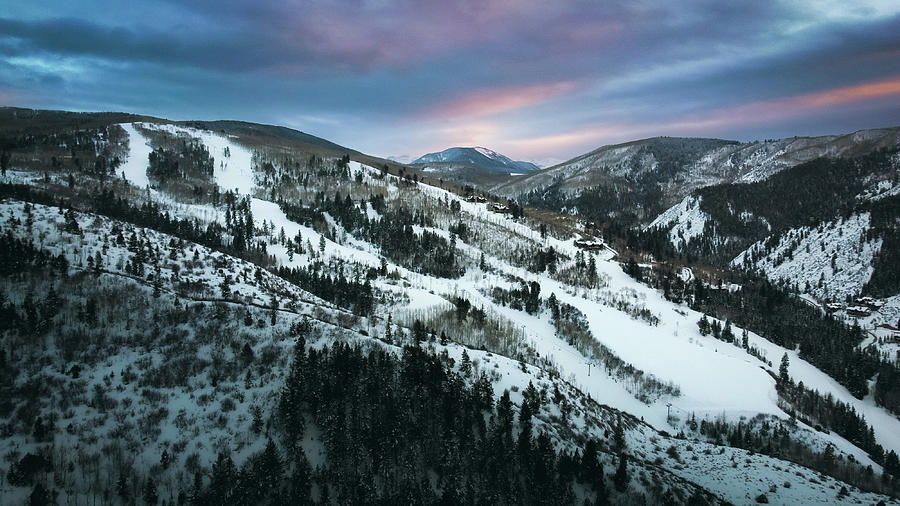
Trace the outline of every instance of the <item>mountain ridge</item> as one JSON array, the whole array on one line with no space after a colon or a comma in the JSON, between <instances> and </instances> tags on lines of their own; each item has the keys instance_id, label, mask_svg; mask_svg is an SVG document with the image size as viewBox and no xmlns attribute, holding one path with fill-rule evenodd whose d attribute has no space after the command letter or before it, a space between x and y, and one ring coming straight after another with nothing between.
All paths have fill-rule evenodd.
<instances>
[{"instance_id":1,"label":"mountain ridge","mask_svg":"<svg viewBox=\"0 0 900 506\"><path fill-rule=\"evenodd\" d=\"M479 146L472 147L453 147L437 152L428 153L412 161L411 164L451 163L469 164L486 169L503 172L516 171L523 171L528 172L541 169L536 164L525 161L516 161L493 150Z\"/></svg>"},{"instance_id":2,"label":"mountain ridge","mask_svg":"<svg viewBox=\"0 0 900 506\"><path fill-rule=\"evenodd\" d=\"M864 155L881 148L900 145L900 126L855 131L847 134L812 137L792 137L775 140L744 142L704 138L670 137L656 137L601 147L560 164L513 179L508 178L485 189L507 197L520 199L526 203L559 210L573 210L589 219L614 218L624 220L627 225L644 225L697 189L718 184L745 183L764 180L783 170L820 157L844 157Z\"/></svg>"}]
</instances>

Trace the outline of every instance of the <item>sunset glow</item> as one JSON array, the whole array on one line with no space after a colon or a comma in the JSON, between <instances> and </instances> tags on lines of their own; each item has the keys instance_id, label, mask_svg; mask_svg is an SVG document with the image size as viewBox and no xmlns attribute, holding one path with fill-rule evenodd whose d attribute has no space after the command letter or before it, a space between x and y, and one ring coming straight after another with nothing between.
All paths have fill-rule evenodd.
<instances>
[{"instance_id":1,"label":"sunset glow","mask_svg":"<svg viewBox=\"0 0 900 506\"><path fill-rule=\"evenodd\" d=\"M689 135L747 140L796 135L814 135L900 124L900 4L874 0L850 4L803 2L716 3L714 7L704 1L653 4L625 2L418 2L413 0L310 2L169 2L162 0L134 3L91 0L84 2L15 3L0 15L0 98L5 105L86 110L119 109L175 119L239 119L290 126L372 154L416 156L462 142L493 147L517 158L566 159L608 143L658 135Z\"/></svg>"}]
</instances>

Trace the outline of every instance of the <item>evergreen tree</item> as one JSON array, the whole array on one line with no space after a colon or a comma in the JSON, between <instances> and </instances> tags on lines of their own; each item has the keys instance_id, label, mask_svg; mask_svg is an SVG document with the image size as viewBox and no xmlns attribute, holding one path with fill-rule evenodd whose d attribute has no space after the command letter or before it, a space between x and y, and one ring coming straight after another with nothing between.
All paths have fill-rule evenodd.
<instances>
[{"instance_id":1,"label":"evergreen tree","mask_svg":"<svg viewBox=\"0 0 900 506\"><path fill-rule=\"evenodd\" d=\"M157 489L157 485L152 477L149 477L145 483L142 496L144 503L152 506L157 504L159 497Z\"/></svg>"},{"instance_id":2,"label":"evergreen tree","mask_svg":"<svg viewBox=\"0 0 900 506\"><path fill-rule=\"evenodd\" d=\"M722 340L726 342L730 343L734 342L735 338L732 328L730 320L726 320L725 327L722 334Z\"/></svg>"},{"instance_id":3,"label":"evergreen tree","mask_svg":"<svg viewBox=\"0 0 900 506\"><path fill-rule=\"evenodd\" d=\"M129 497L128 477L125 470L122 470L119 475L116 486L116 492L118 496L123 502L127 502Z\"/></svg>"},{"instance_id":4,"label":"evergreen tree","mask_svg":"<svg viewBox=\"0 0 900 506\"><path fill-rule=\"evenodd\" d=\"M235 486L237 482L238 472L236 467L229 453L226 451L219 454L212 468L211 482L209 486L208 497L209 504L229 504L232 499Z\"/></svg>"},{"instance_id":5,"label":"evergreen tree","mask_svg":"<svg viewBox=\"0 0 900 506\"><path fill-rule=\"evenodd\" d=\"M709 321L705 313L698 322L699 331L702 336L708 336L711 332L711 326Z\"/></svg>"},{"instance_id":6,"label":"evergreen tree","mask_svg":"<svg viewBox=\"0 0 900 506\"><path fill-rule=\"evenodd\" d=\"M630 478L627 468L627 457L625 453L620 453L619 458L619 463L613 479L616 490L620 492L627 490Z\"/></svg>"},{"instance_id":7,"label":"evergreen tree","mask_svg":"<svg viewBox=\"0 0 900 506\"><path fill-rule=\"evenodd\" d=\"M599 460L598 451L598 445L596 440L592 438L587 441L581 457L580 469L579 469L581 481L591 486L595 493L599 496L606 496L604 472L602 465Z\"/></svg>"},{"instance_id":8,"label":"evergreen tree","mask_svg":"<svg viewBox=\"0 0 900 506\"><path fill-rule=\"evenodd\" d=\"M0 154L0 172L5 177L9 166L10 158L10 154L6 151L2 151Z\"/></svg>"},{"instance_id":9,"label":"evergreen tree","mask_svg":"<svg viewBox=\"0 0 900 506\"><path fill-rule=\"evenodd\" d=\"M616 452L621 453L626 449L627 443L625 435L624 426L622 421L622 417L621 413L617 413L616 424L615 422L613 437L613 447Z\"/></svg>"},{"instance_id":10,"label":"evergreen tree","mask_svg":"<svg viewBox=\"0 0 900 506\"><path fill-rule=\"evenodd\" d=\"M42 483L36 483L33 488L29 496L29 506L47 506L52 504L52 499L49 493Z\"/></svg>"},{"instance_id":11,"label":"evergreen tree","mask_svg":"<svg viewBox=\"0 0 900 506\"><path fill-rule=\"evenodd\" d=\"M784 352L779 369L779 380L778 380L781 385L786 385L790 383L789 370L789 358L786 352L785 354Z\"/></svg>"}]
</instances>

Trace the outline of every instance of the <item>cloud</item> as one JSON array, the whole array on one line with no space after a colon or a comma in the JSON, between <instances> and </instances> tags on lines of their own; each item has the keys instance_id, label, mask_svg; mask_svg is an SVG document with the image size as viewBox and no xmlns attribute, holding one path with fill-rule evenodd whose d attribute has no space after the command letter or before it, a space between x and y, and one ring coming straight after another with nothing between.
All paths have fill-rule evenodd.
<instances>
[{"instance_id":1,"label":"cloud","mask_svg":"<svg viewBox=\"0 0 900 506\"><path fill-rule=\"evenodd\" d=\"M102 110L118 108L173 118L234 118L290 125L352 147L382 154L419 153L450 141L509 148L511 157L567 157L602 140L666 133L745 137L769 129L804 135L825 127L838 132L864 122L860 107L895 96L882 91L900 66L900 4L879 0L846 3L685 1L677 2L494 0L259 0L149 0L138 2L48 0L11 4L0 19L0 86L28 92L29 106ZM894 108L882 108L867 121L900 123ZM828 111L828 124L823 126L821 112Z\"/></svg>"},{"instance_id":2,"label":"cloud","mask_svg":"<svg viewBox=\"0 0 900 506\"><path fill-rule=\"evenodd\" d=\"M672 118L666 121L626 122L594 125L553 134L509 140L508 144L518 151L531 156L538 156L542 153L570 151L576 149L589 150L605 144L627 141L643 137L665 135L691 135L716 136L715 132L731 131L735 128L774 122L783 118L796 118L808 114L823 112L838 106L900 96L900 75L881 80L775 99L752 102L690 115ZM869 127L886 126L872 123Z\"/></svg>"},{"instance_id":3,"label":"cloud","mask_svg":"<svg viewBox=\"0 0 900 506\"><path fill-rule=\"evenodd\" d=\"M493 115L508 111L525 108L539 104L571 92L577 88L577 84L570 81L552 82L522 86L517 85L487 88L471 90L436 105L430 106L423 112L423 116L433 119L443 119L464 117L475 118Z\"/></svg>"},{"instance_id":4,"label":"cloud","mask_svg":"<svg viewBox=\"0 0 900 506\"><path fill-rule=\"evenodd\" d=\"M900 76L893 76L881 80L787 97L761 101L757 101L717 110L691 118L686 118L673 122L668 126L690 131L710 130L742 124L751 124L765 122L798 115L845 104L868 101L900 94Z\"/></svg>"}]
</instances>

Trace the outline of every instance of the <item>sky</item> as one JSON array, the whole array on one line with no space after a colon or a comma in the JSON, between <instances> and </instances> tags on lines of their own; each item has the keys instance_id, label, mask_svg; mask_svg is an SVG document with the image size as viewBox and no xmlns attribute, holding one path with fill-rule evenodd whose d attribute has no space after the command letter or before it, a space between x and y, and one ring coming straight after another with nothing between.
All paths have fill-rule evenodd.
<instances>
[{"instance_id":1,"label":"sky","mask_svg":"<svg viewBox=\"0 0 900 506\"><path fill-rule=\"evenodd\" d=\"M743 140L844 133L860 129L900 125L900 4L897 0L757 1L737 2L715 1L415 0L152 0L131 2L100 0L15 2L0 0L0 105L90 111L124 111L175 119L235 119L288 126L376 156L413 157L454 146L485 146L509 156L548 165L608 144L660 135L712 137Z\"/></svg>"}]
</instances>

